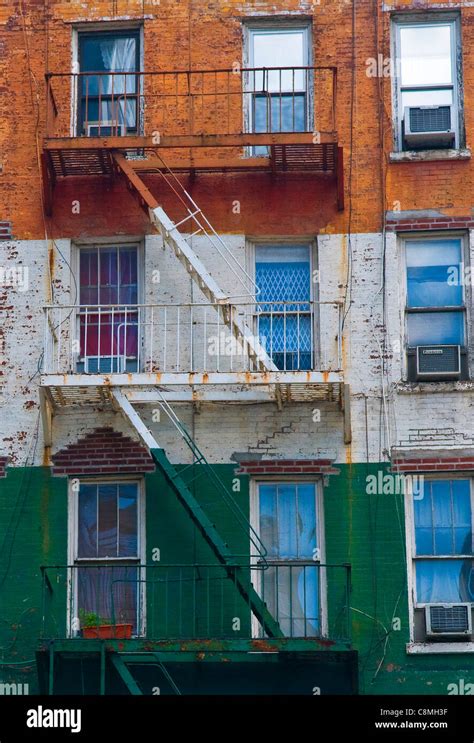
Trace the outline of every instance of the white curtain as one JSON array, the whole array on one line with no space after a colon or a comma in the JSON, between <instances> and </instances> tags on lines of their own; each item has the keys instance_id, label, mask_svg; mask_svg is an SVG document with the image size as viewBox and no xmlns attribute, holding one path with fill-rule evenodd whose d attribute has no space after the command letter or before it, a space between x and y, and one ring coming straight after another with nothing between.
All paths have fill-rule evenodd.
<instances>
[{"instance_id":1,"label":"white curtain","mask_svg":"<svg viewBox=\"0 0 474 743\"><path fill-rule=\"evenodd\" d=\"M102 101L102 120L118 120L121 125L125 123L129 127L136 127L136 120L137 104L134 95L137 91L138 82L136 76L132 74L116 74L112 76L104 76L102 80L103 88L102 95L112 95L112 101ZM100 50L105 68L111 72L118 73L132 73L136 71L136 38L121 37L117 38L104 39L100 44ZM124 95L131 96L125 101Z\"/></svg>"}]
</instances>

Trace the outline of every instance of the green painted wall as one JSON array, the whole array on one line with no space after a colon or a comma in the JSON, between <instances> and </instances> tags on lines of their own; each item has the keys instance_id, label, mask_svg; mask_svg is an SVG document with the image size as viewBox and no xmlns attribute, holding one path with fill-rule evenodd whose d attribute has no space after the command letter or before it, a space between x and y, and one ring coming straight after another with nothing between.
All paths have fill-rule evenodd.
<instances>
[{"instance_id":1,"label":"green painted wall","mask_svg":"<svg viewBox=\"0 0 474 743\"><path fill-rule=\"evenodd\" d=\"M352 563L351 617L354 648L359 651L360 692L364 694L446 694L450 683L474 683L474 654L408 656L404 649L409 638L405 554L404 508L402 495L367 495L366 476L386 467L378 464L338 465L341 474L332 476L324 490L324 513L327 563ZM51 478L48 468L9 469L7 478L0 480L0 580L1 584L0 633L1 663L32 661L41 626L41 583L39 565L64 564L67 560L67 483L65 478ZM214 563L212 553L158 472L146 477L147 547L147 562L153 562L153 547L160 550L161 563ZM239 552L245 553L249 546L245 535L237 539L233 521L218 502L209 508L215 523ZM30 694L35 690L35 667L30 665L4 666L0 667L2 682L30 683ZM248 477L241 477L241 491L233 494L248 513ZM216 501L216 495L206 489L204 479L194 483L196 498ZM235 464L215 467L221 478L231 487ZM233 593L225 596L226 617L240 610ZM65 624L59 606L53 624L60 636ZM400 618L400 631L392 630L392 618Z\"/></svg>"}]
</instances>

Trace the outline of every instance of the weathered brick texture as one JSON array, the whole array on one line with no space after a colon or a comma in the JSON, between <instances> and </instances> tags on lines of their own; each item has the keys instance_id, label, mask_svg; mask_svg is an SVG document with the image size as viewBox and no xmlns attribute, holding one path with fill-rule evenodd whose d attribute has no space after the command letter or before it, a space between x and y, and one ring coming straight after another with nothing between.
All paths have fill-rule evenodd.
<instances>
[{"instance_id":1,"label":"weathered brick texture","mask_svg":"<svg viewBox=\"0 0 474 743\"><path fill-rule=\"evenodd\" d=\"M71 475L104 474L114 473L119 474L153 472L155 468L152 458L144 446L119 432L115 432L111 427L98 428L75 443L68 446L54 455L52 470L54 475Z\"/></svg>"}]
</instances>

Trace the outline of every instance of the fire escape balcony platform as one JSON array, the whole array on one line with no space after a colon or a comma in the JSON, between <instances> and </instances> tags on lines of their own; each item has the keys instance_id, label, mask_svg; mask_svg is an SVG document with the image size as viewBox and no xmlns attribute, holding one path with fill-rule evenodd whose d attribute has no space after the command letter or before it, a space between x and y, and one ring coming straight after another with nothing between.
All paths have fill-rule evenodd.
<instances>
[{"instance_id":1,"label":"fire escape balcony platform","mask_svg":"<svg viewBox=\"0 0 474 743\"><path fill-rule=\"evenodd\" d=\"M89 175L114 175L113 154L127 154L136 172L161 171L165 154L167 165L172 171L208 172L263 171L275 174L293 172L331 175L336 179L338 209L343 210L343 149L339 143L337 129L337 70L334 66L297 67L188 70L160 71L46 73L46 127L42 156L46 208L50 208L55 183L58 178Z\"/></svg>"},{"instance_id":2,"label":"fire escape balcony platform","mask_svg":"<svg viewBox=\"0 0 474 743\"><path fill-rule=\"evenodd\" d=\"M120 653L129 658L129 662L144 663L153 662L153 653L166 653L169 661L174 654L177 662L202 660L215 661L215 654L219 654L223 661L225 656L230 660L248 661L263 660L271 655L277 660L279 653L290 652L321 652L325 653L351 651L351 640L330 639L321 637L244 638L228 639L215 638L165 639L137 638L116 640L84 639L76 636L75 638L52 639L44 638L38 642L37 653L48 653L53 645L55 652L63 654L91 654L100 653L104 648L106 652Z\"/></svg>"},{"instance_id":3,"label":"fire escape balcony platform","mask_svg":"<svg viewBox=\"0 0 474 743\"><path fill-rule=\"evenodd\" d=\"M308 371L288 372L277 372L151 373L73 374L42 374L40 383L41 389L46 391L54 408L59 409L72 405L112 405L111 392L114 388L121 388L132 403L155 403L159 398L158 390L164 391L167 399L174 402L276 402L280 404L287 402L331 401L339 402L343 393L344 376L342 371L323 372L319 371Z\"/></svg>"},{"instance_id":4,"label":"fire escape balcony platform","mask_svg":"<svg viewBox=\"0 0 474 743\"><path fill-rule=\"evenodd\" d=\"M259 171L272 173L307 172L324 175L333 175L337 173L342 154L338 147L335 133L320 134L320 141L316 144L312 133L305 132L288 134L260 134L173 136L163 138L158 146L152 142L152 138L136 136L102 138L91 138L79 137L44 141L45 166L53 179L71 176L103 175L110 176L113 172L111 152L136 153L146 153L129 157L130 168L141 173L165 170L163 159L154 156L154 150L163 151L173 150L173 157L166 155L166 166L174 171L199 172L252 172ZM269 156L238 156L236 150L251 147L268 147ZM201 154L203 148L213 149L217 152ZM187 150L177 155L179 149Z\"/></svg>"}]
</instances>

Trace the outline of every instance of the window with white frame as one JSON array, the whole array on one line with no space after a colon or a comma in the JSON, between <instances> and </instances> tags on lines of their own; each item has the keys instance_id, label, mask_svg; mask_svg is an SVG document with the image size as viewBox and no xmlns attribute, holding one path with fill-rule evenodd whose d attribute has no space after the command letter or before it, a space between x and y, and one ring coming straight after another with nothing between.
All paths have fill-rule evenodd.
<instances>
[{"instance_id":1,"label":"window with white frame","mask_svg":"<svg viewBox=\"0 0 474 743\"><path fill-rule=\"evenodd\" d=\"M80 346L78 365L78 371L89 373L131 372L138 371L139 341L139 310L137 306L139 294L139 249L137 245L96 245L79 247L79 301L80 307L78 315Z\"/></svg>"},{"instance_id":2,"label":"window with white frame","mask_svg":"<svg viewBox=\"0 0 474 743\"><path fill-rule=\"evenodd\" d=\"M269 481L256 483L256 521L259 535L266 548L268 568L258 571L258 591L286 636L318 636L322 633L324 590L321 564L322 544L321 511L319 483L307 481Z\"/></svg>"},{"instance_id":3,"label":"window with white frame","mask_svg":"<svg viewBox=\"0 0 474 743\"><path fill-rule=\"evenodd\" d=\"M111 482L80 481L79 489L73 492L72 537L73 558L72 579L72 627L77 629L83 615L92 614L109 624L116 623L132 624L134 634L139 633L142 619L142 603L139 576L142 548L141 481L124 480Z\"/></svg>"},{"instance_id":4,"label":"window with white frame","mask_svg":"<svg viewBox=\"0 0 474 743\"><path fill-rule=\"evenodd\" d=\"M270 23L247 27L247 66L249 70L246 76L246 102L249 130L256 133L269 132L299 132L311 130L311 117L309 98L312 82L312 73L309 68L311 58L309 24L289 25ZM255 147L253 155L267 155L267 147Z\"/></svg>"},{"instance_id":5,"label":"window with white frame","mask_svg":"<svg viewBox=\"0 0 474 743\"><path fill-rule=\"evenodd\" d=\"M462 115L460 81L461 77L458 35L458 22L455 16L426 16L415 22L411 20L397 20L394 24L395 80L395 105L397 113L397 138L399 150L461 147Z\"/></svg>"},{"instance_id":6,"label":"window with white frame","mask_svg":"<svg viewBox=\"0 0 474 743\"><path fill-rule=\"evenodd\" d=\"M474 602L473 501L472 479L468 478L453 479L425 477L422 489L412 495L413 501L413 557L415 596L416 607L428 604Z\"/></svg>"},{"instance_id":7,"label":"window with white frame","mask_svg":"<svg viewBox=\"0 0 474 743\"><path fill-rule=\"evenodd\" d=\"M277 244L268 243L255 245L255 279L258 290L256 317L260 341L278 368L282 370L312 370L314 363L314 316L312 300L312 287L311 276L312 252L310 244Z\"/></svg>"},{"instance_id":8,"label":"window with white frame","mask_svg":"<svg viewBox=\"0 0 474 743\"><path fill-rule=\"evenodd\" d=\"M78 45L79 61L77 120L78 134L88 136L122 136L139 131L140 69L140 37L138 29L124 30L80 32Z\"/></svg>"},{"instance_id":9,"label":"window with white frame","mask_svg":"<svg viewBox=\"0 0 474 743\"><path fill-rule=\"evenodd\" d=\"M411 238L405 240L406 272L406 343L408 354L408 377L415 379L417 374L416 367L417 362L416 351L417 347L433 347L428 350L433 360L433 378L436 378L436 348L440 355L442 347L453 347L460 356L460 377L466 378L468 371L466 348L466 313L464 247L464 239L460 236L434 237ZM441 366L439 372L440 378L448 372Z\"/></svg>"}]
</instances>

